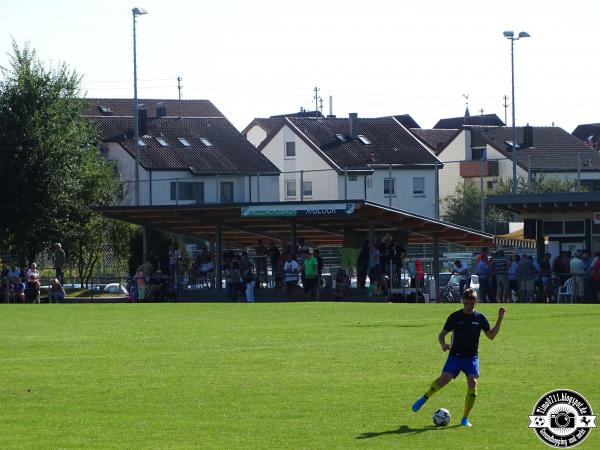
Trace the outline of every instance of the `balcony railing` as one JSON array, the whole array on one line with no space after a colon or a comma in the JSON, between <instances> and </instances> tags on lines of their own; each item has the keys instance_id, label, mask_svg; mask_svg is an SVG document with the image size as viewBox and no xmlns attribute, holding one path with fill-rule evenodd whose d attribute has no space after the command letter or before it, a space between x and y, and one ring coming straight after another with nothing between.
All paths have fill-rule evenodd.
<instances>
[{"instance_id":1,"label":"balcony railing","mask_svg":"<svg viewBox=\"0 0 600 450\"><path fill-rule=\"evenodd\" d=\"M498 167L498 160L466 160L464 161L460 161L460 176L465 178L474 177L481 177L498 176L499 172Z\"/></svg>"}]
</instances>

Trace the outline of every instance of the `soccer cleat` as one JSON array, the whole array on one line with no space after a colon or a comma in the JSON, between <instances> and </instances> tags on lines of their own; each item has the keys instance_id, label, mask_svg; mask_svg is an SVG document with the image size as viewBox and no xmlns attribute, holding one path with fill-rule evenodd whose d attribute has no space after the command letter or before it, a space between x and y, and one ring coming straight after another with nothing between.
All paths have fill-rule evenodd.
<instances>
[{"instance_id":1,"label":"soccer cleat","mask_svg":"<svg viewBox=\"0 0 600 450\"><path fill-rule=\"evenodd\" d=\"M461 421L461 425L465 427L471 427L472 425L468 419L467 417L463 417Z\"/></svg>"},{"instance_id":2,"label":"soccer cleat","mask_svg":"<svg viewBox=\"0 0 600 450\"><path fill-rule=\"evenodd\" d=\"M415 402L412 406L412 411L417 413L427 400L427 399L428 398L423 395L415 401Z\"/></svg>"}]
</instances>

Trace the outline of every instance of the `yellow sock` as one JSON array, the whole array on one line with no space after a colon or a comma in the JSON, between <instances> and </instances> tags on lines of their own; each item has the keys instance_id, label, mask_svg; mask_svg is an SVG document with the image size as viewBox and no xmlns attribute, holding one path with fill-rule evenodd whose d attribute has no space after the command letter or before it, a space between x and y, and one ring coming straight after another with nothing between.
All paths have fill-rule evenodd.
<instances>
[{"instance_id":1,"label":"yellow sock","mask_svg":"<svg viewBox=\"0 0 600 450\"><path fill-rule=\"evenodd\" d=\"M433 381L429 389L425 394L425 398L429 398L434 394L441 389L441 387L438 383L438 381L437 379Z\"/></svg>"},{"instance_id":2,"label":"yellow sock","mask_svg":"<svg viewBox=\"0 0 600 450\"><path fill-rule=\"evenodd\" d=\"M467 394L465 400L465 404L463 417L467 417L471 410L475 402L477 395L477 388L468 388L467 390Z\"/></svg>"}]
</instances>

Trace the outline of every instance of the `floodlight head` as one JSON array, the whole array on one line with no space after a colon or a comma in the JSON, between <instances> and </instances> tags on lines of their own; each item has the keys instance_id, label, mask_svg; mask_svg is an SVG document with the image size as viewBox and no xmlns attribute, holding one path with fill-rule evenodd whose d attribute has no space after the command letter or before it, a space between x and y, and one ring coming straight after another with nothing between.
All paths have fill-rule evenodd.
<instances>
[{"instance_id":1,"label":"floodlight head","mask_svg":"<svg viewBox=\"0 0 600 450\"><path fill-rule=\"evenodd\" d=\"M530 36L527 32L523 31L521 31L518 36L519 38L523 38L530 37Z\"/></svg>"},{"instance_id":2,"label":"floodlight head","mask_svg":"<svg viewBox=\"0 0 600 450\"><path fill-rule=\"evenodd\" d=\"M504 31L503 33L504 37L509 38L513 38L514 36L514 32L512 31Z\"/></svg>"},{"instance_id":3,"label":"floodlight head","mask_svg":"<svg viewBox=\"0 0 600 450\"><path fill-rule=\"evenodd\" d=\"M140 8L136 7L132 9L132 12L135 17L136 16L147 14L147 10L143 8Z\"/></svg>"}]
</instances>

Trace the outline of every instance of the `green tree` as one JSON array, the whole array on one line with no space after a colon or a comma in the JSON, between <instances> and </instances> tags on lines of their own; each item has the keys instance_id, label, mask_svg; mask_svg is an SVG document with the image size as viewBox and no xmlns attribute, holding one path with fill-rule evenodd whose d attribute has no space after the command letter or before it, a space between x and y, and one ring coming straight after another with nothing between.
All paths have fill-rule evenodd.
<instances>
[{"instance_id":1,"label":"green tree","mask_svg":"<svg viewBox=\"0 0 600 450\"><path fill-rule=\"evenodd\" d=\"M530 180L526 177L518 177L517 186L517 193L544 193L577 191L577 180L569 180L545 176L542 172L541 174L534 174ZM497 181L497 186L493 193L495 194L512 193L512 178L499 178ZM586 190L581 187L580 186L579 191Z\"/></svg>"},{"instance_id":2,"label":"green tree","mask_svg":"<svg viewBox=\"0 0 600 450\"><path fill-rule=\"evenodd\" d=\"M89 205L107 205L119 200L121 188L111 163L101 157L97 146L96 129L80 115L86 104L80 89L80 76L62 63L55 67L45 68L27 43L22 49L13 41L13 52L9 56L9 67L1 67L0 92L0 176L3 188L3 208L7 213L0 215L0 226L6 251L17 256L20 262L32 260L44 250L48 250L53 242L62 242L71 264L76 259L79 267L94 265L111 228L103 217L89 209ZM77 251L83 244L89 247L87 251ZM89 261L82 262L83 255L91 255Z\"/></svg>"},{"instance_id":3,"label":"green tree","mask_svg":"<svg viewBox=\"0 0 600 450\"><path fill-rule=\"evenodd\" d=\"M442 218L446 221L474 229L481 230L481 191L471 180L465 179L456 188L455 193L443 199L444 212ZM509 214L486 204L485 203L485 198L489 192L483 192L484 200L485 231L496 234L506 233L508 229Z\"/></svg>"}]
</instances>

